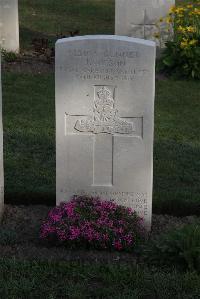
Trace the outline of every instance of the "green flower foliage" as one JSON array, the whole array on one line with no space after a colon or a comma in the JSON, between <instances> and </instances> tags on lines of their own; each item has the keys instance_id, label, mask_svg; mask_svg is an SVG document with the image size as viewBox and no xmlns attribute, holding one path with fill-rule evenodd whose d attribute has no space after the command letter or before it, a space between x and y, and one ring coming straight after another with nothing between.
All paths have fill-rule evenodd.
<instances>
[{"instance_id":1,"label":"green flower foliage","mask_svg":"<svg viewBox=\"0 0 200 299\"><path fill-rule=\"evenodd\" d=\"M146 250L147 256L147 260L152 264L163 266L171 266L173 265L184 270L196 271L200 274L200 224L190 224L176 230L167 233L162 235L152 242L148 249L148 244Z\"/></svg>"},{"instance_id":2,"label":"green flower foliage","mask_svg":"<svg viewBox=\"0 0 200 299\"><path fill-rule=\"evenodd\" d=\"M4 49L0 49L1 51L2 56L5 61L9 63L10 62L15 62L17 59L17 54L14 52L9 52Z\"/></svg>"}]
</instances>

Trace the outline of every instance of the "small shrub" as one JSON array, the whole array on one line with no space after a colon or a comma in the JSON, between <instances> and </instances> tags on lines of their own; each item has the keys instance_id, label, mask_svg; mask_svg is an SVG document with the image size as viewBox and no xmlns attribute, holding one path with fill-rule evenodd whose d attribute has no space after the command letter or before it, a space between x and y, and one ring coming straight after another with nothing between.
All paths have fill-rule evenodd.
<instances>
[{"instance_id":1,"label":"small shrub","mask_svg":"<svg viewBox=\"0 0 200 299\"><path fill-rule=\"evenodd\" d=\"M189 78L200 79L200 2L197 2L193 4L184 4L180 6L173 6L170 10L168 16L164 19L160 19L160 27L161 29L158 35L161 37L163 33L162 30L162 23L164 22L168 24L167 30L173 33L170 40L166 43L166 47L163 52L163 55L158 65L158 69L167 73L181 77L185 77Z\"/></svg>"},{"instance_id":2,"label":"small shrub","mask_svg":"<svg viewBox=\"0 0 200 299\"><path fill-rule=\"evenodd\" d=\"M152 244L146 249L147 255L147 259L151 264L162 265L172 265L176 266L185 270L190 270L200 272L200 224L190 224L183 227L179 229L174 230L162 235L152 242Z\"/></svg>"},{"instance_id":3,"label":"small shrub","mask_svg":"<svg viewBox=\"0 0 200 299\"><path fill-rule=\"evenodd\" d=\"M15 62L17 59L17 54L14 52L9 52L4 49L1 49L2 56L5 61L8 62Z\"/></svg>"},{"instance_id":4,"label":"small shrub","mask_svg":"<svg viewBox=\"0 0 200 299\"><path fill-rule=\"evenodd\" d=\"M144 235L143 220L136 215L130 208L119 206L113 202L101 200L98 198L93 198L82 196L78 197L74 196L69 202L60 204L60 206L54 208L49 212L48 217L41 227L40 237L53 243L54 244L62 244L66 246L74 247L79 246L100 249L126 250L130 251L137 245Z\"/></svg>"}]
</instances>

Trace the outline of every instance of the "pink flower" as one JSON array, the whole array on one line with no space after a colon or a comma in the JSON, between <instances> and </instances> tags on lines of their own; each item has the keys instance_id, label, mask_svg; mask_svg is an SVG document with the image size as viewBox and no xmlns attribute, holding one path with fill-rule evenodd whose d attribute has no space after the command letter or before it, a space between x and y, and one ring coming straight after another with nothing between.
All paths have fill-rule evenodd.
<instances>
[{"instance_id":1,"label":"pink flower","mask_svg":"<svg viewBox=\"0 0 200 299\"><path fill-rule=\"evenodd\" d=\"M129 234L127 235L123 238L127 243L129 245L133 243L133 237Z\"/></svg>"},{"instance_id":2,"label":"pink flower","mask_svg":"<svg viewBox=\"0 0 200 299\"><path fill-rule=\"evenodd\" d=\"M115 240L114 243L114 245L115 249L120 250L118 251L122 250L123 247L120 241L119 240Z\"/></svg>"},{"instance_id":3,"label":"pink flower","mask_svg":"<svg viewBox=\"0 0 200 299\"><path fill-rule=\"evenodd\" d=\"M125 223L125 221L123 220L118 220L118 224L120 225L124 225Z\"/></svg>"},{"instance_id":4,"label":"pink flower","mask_svg":"<svg viewBox=\"0 0 200 299\"><path fill-rule=\"evenodd\" d=\"M41 228L40 236L41 238L45 238L49 235L55 232L55 228L49 223L44 223Z\"/></svg>"},{"instance_id":5,"label":"pink flower","mask_svg":"<svg viewBox=\"0 0 200 299\"><path fill-rule=\"evenodd\" d=\"M72 240L77 239L80 235L81 232L79 228L77 227L70 226L70 232L69 239Z\"/></svg>"},{"instance_id":6,"label":"pink flower","mask_svg":"<svg viewBox=\"0 0 200 299\"><path fill-rule=\"evenodd\" d=\"M75 203L71 202L71 203L66 204L64 210L65 208L65 211L68 217L73 217L74 215L74 211Z\"/></svg>"},{"instance_id":7,"label":"pink flower","mask_svg":"<svg viewBox=\"0 0 200 299\"><path fill-rule=\"evenodd\" d=\"M50 217L50 218L53 222L57 222L61 220L62 216L63 215L57 214L52 214Z\"/></svg>"},{"instance_id":8,"label":"pink flower","mask_svg":"<svg viewBox=\"0 0 200 299\"><path fill-rule=\"evenodd\" d=\"M121 227L117 228L115 228L114 231L118 234L123 234L124 233L124 229Z\"/></svg>"},{"instance_id":9,"label":"pink flower","mask_svg":"<svg viewBox=\"0 0 200 299\"><path fill-rule=\"evenodd\" d=\"M127 211L129 215L132 215L133 214L133 210L131 208L127 208Z\"/></svg>"}]
</instances>

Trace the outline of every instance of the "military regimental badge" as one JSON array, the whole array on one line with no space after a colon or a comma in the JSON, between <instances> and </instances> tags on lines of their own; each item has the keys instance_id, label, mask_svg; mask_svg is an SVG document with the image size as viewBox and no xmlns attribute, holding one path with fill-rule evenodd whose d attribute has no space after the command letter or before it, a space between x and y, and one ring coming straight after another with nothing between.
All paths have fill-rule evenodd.
<instances>
[{"instance_id":1,"label":"military regimental badge","mask_svg":"<svg viewBox=\"0 0 200 299\"><path fill-rule=\"evenodd\" d=\"M77 121L74 128L78 131L83 132L92 132L96 134L101 133L105 133L112 134L116 133L123 134L132 134L135 130L134 123L129 122L123 119L118 116L118 111L115 107L115 101L111 90L107 86L103 86L98 89L96 93L96 97L94 101L93 116L90 118L78 120Z\"/></svg>"}]
</instances>

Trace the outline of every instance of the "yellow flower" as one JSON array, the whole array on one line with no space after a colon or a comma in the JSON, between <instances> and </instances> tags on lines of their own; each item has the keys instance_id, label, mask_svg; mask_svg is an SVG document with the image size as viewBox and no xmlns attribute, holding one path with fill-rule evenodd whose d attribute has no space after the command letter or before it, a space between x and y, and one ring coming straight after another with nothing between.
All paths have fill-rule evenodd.
<instances>
[{"instance_id":1,"label":"yellow flower","mask_svg":"<svg viewBox=\"0 0 200 299\"><path fill-rule=\"evenodd\" d=\"M169 13L174 13L176 10L176 6L174 5L169 9Z\"/></svg>"},{"instance_id":2,"label":"yellow flower","mask_svg":"<svg viewBox=\"0 0 200 299\"><path fill-rule=\"evenodd\" d=\"M166 23L169 23L167 24L172 23L173 19L171 17L167 17L166 19Z\"/></svg>"},{"instance_id":3,"label":"yellow flower","mask_svg":"<svg viewBox=\"0 0 200 299\"><path fill-rule=\"evenodd\" d=\"M181 7L177 7L175 11L175 13L179 15L180 13L182 16L183 12L184 14L185 8Z\"/></svg>"},{"instance_id":4,"label":"yellow flower","mask_svg":"<svg viewBox=\"0 0 200 299\"><path fill-rule=\"evenodd\" d=\"M188 39L183 38L183 40L181 42L180 47L184 49L184 48L188 47L189 43Z\"/></svg>"},{"instance_id":5,"label":"yellow flower","mask_svg":"<svg viewBox=\"0 0 200 299\"><path fill-rule=\"evenodd\" d=\"M200 15L200 9L197 8L193 8L195 9L188 14L190 15Z\"/></svg>"},{"instance_id":6,"label":"yellow flower","mask_svg":"<svg viewBox=\"0 0 200 299\"><path fill-rule=\"evenodd\" d=\"M192 39L189 43L190 46L193 46L197 44L198 40Z\"/></svg>"},{"instance_id":7,"label":"yellow flower","mask_svg":"<svg viewBox=\"0 0 200 299\"><path fill-rule=\"evenodd\" d=\"M179 32L184 33L185 33L186 29L180 25L177 29Z\"/></svg>"},{"instance_id":8,"label":"yellow flower","mask_svg":"<svg viewBox=\"0 0 200 299\"><path fill-rule=\"evenodd\" d=\"M196 28L192 26L188 26L187 28L186 26L187 31L192 33L196 32Z\"/></svg>"},{"instance_id":9,"label":"yellow flower","mask_svg":"<svg viewBox=\"0 0 200 299\"><path fill-rule=\"evenodd\" d=\"M179 19L180 18L183 18L184 16L184 15L180 13L181 14L178 14Z\"/></svg>"},{"instance_id":10,"label":"yellow flower","mask_svg":"<svg viewBox=\"0 0 200 299\"><path fill-rule=\"evenodd\" d=\"M193 39L189 41L188 39L184 38L183 39L181 42L180 47L183 49L191 46L195 46L198 42L198 40Z\"/></svg>"}]
</instances>

